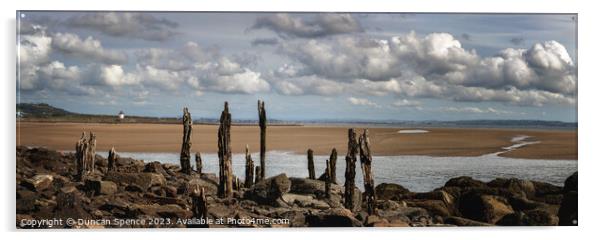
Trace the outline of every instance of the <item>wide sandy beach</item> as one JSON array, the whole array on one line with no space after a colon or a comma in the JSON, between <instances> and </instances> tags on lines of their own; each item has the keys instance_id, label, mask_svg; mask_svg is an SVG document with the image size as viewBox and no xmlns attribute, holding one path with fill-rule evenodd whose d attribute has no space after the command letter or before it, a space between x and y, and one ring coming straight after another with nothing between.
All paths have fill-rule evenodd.
<instances>
[{"instance_id":1,"label":"wide sandy beach","mask_svg":"<svg viewBox=\"0 0 602 240\"><path fill-rule=\"evenodd\" d=\"M507 157L533 159L570 159L577 160L577 130L488 129L472 128L421 128L430 131L425 133L401 134L397 132L403 128L369 128L373 155L418 155L441 156L477 156L501 151L503 147L512 145L511 139L519 135L530 135L529 141L540 141L501 155ZM182 137L182 126L175 124L111 124L65 123L17 122L17 145L42 146L58 150L73 150L76 142L83 131L93 131L97 136L97 151L108 151L113 145L118 152L180 152ZM267 126L267 150L291 151L304 154L308 148L312 148L316 154L328 154L333 147L338 149L339 156L344 156L347 148L347 127L327 126ZM232 126L232 152L243 153L247 143L253 153L259 150L259 128L255 126ZM209 152L217 152L217 125L194 125L192 136L192 151Z\"/></svg>"}]
</instances>

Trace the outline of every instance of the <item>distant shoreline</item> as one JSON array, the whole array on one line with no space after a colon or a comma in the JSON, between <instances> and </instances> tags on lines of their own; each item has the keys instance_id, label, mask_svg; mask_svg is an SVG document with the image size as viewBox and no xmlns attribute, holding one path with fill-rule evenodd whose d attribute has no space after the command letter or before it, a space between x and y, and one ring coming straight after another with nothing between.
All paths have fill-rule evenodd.
<instances>
[{"instance_id":1,"label":"distant shoreline","mask_svg":"<svg viewBox=\"0 0 602 240\"><path fill-rule=\"evenodd\" d=\"M109 125L126 124L158 124L179 125L183 124L179 121L164 121L166 122L158 121L139 121L133 122L135 121L130 122L126 121L87 121L59 120L37 119L32 119L22 118L17 120L17 122L46 123L61 123L84 124L105 124ZM270 125L275 126L303 126L303 124L283 123L270 123ZM234 122L230 125L235 126L256 126L258 123L238 123ZM211 126L214 125L218 127L219 123L201 122L193 122L194 125L207 125Z\"/></svg>"},{"instance_id":2,"label":"distant shoreline","mask_svg":"<svg viewBox=\"0 0 602 240\"><path fill-rule=\"evenodd\" d=\"M392 123L361 123L327 122L307 122L291 123L269 122L269 126L301 126L326 127L381 128L436 128L445 129L449 128L472 129L515 129L538 130L576 131L578 127L561 127L549 126L527 125L462 125L442 124L438 125L434 124L414 124ZM182 123L178 120L160 121L146 121L142 120L130 121L118 121L114 119L102 121L94 120L76 120L70 119L66 120L37 118L18 118L17 122L49 123L98 124L174 124L178 125ZM220 124L217 122L202 122L194 121L193 125L203 125L216 126ZM257 126L257 123L248 123L232 122L232 126Z\"/></svg>"}]
</instances>

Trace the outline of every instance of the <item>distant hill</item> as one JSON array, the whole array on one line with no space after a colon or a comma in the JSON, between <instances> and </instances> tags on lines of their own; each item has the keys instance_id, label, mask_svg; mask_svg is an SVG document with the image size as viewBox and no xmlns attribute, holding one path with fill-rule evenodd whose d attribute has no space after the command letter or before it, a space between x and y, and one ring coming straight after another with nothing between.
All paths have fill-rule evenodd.
<instances>
[{"instance_id":1,"label":"distant hill","mask_svg":"<svg viewBox=\"0 0 602 240\"><path fill-rule=\"evenodd\" d=\"M124 119L120 119L115 115L89 114L85 114L72 112L44 103L20 103L16 105L17 109L17 117L22 121L47 122L74 122L97 123L151 123L174 124L181 124L181 117L161 117L139 116L131 116L126 115ZM194 124L204 124L215 125L219 124L219 119L207 118L194 119ZM238 125L256 125L258 120L232 120L233 124ZM293 125L283 121L269 119L270 123L273 125Z\"/></svg>"},{"instance_id":2,"label":"distant hill","mask_svg":"<svg viewBox=\"0 0 602 240\"><path fill-rule=\"evenodd\" d=\"M78 115L80 114L73 113L60 108L55 107L45 103L18 103L16 107L17 114L21 117L34 117L38 118L59 117L63 117L73 115Z\"/></svg>"},{"instance_id":3,"label":"distant hill","mask_svg":"<svg viewBox=\"0 0 602 240\"><path fill-rule=\"evenodd\" d=\"M345 119L337 120L330 119L297 121L291 120L267 119L271 125L310 125L314 124L318 125L327 124L335 125L346 124L357 126L406 127L440 127L463 128L530 128L577 129L577 122L546 121L542 120L470 120L448 121L418 121L386 120L376 121ZM160 123L181 124L181 117L126 116L125 119L119 119L114 115L99 115L75 113L43 103L21 103L17 105L17 117L25 121L75 122L114 123ZM233 119L232 123L236 125L257 125L257 119ZM219 119L211 118L198 118L193 120L195 124L219 124Z\"/></svg>"},{"instance_id":4,"label":"distant hill","mask_svg":"<svg viewBox=\"0 0 602 240\"><path fill-rule=\"evenodd\" d=\"M88 114L76 113L72 112L44 103L20 103L16 105L17 117L22 121L32 121L55 122L77 122L100 123L179 123L178 118L164 118L137 116L128 116L124 119L120 119L115 115Z\"/></svg>"}]
</instances>

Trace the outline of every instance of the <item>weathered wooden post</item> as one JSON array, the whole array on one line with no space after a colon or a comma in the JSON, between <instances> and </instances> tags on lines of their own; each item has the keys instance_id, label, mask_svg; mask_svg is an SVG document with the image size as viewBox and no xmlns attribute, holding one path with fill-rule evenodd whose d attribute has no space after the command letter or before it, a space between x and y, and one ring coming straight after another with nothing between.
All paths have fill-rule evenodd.
<instances>
[{"instance_id":1,"label":"weathered wooden post","mask_svg":"<svg viewBox=\"0 0 602 240\"><path fill-rule=\"evenodd\" d=\"M254 171L255 169L253 160L249 151L249 146L247 145L246 144L245 155L246 162L245 167L245 176L244 187L249 188L253 185L254 175Z\"/></svg>"},{"instance_id":2,"label":"weathered wooden post","mask_svg":"<svg viewBox=\"0 0 602 240\"><path fill-rule=\"evenodd\" d=\"M258 100L258 113L259 117L260 137L260 158L261 174L260 178L263 179L265 178L265 162L266 140L266 132L267 122L264 101Z\"/></svg>"},{"instance_id":3,"label":"weathered wooden post","mask_svg":"<svg viewBox=\"0 0 602 240\"><path fill-rule=\"evenodd\" d=\"M92 173L95 167L95 163L96 137L94 133L90 132L87 139L84 131L76 144L76 151L75 155L76 159L76 177L80 182L84 179L86 175Z\"/></svg>"},{"instance_id":4,"label":"weathered wooden post","mask_svg":"<svg viewBox=\"0 0 602 240\"><path fill-rule=\"evenodd\" d=\"M195 155L196 171L200 176L202 173L203 163L202 165L202 160L200 152L196 152Z\"/></svg>"},{"instance_id":5,"label":"weathered wooden post","mask_svg":"<svg viewBox=\"0 0 602 240\"><path fill-rule=\"evenodd\" d=\"M364 129L362 136L361 134L359 139L360 155L360 159L362 167L366 200L366 204L367 210L370 215L375 213L375 209L376 199L375 195L374 182L371 168L372 158L370 148L370 144L368 134L368 130Z\"/></svg>"},{"instance_id":6,"label":"weathered wooden post","mask_svg":"<svg viewBox=\"0 0 602 240\"><path fill-rule=\"evenodd\" d=\"M114 147L112 147L108 154L108 171L114 171L116 167L115 164L116 164L117 156L116 152Z\"/></svg>"},{"instance_id":7,"label":"weathered wooden post","mask_svg":"<svg viewBox=\"0 0 602 240\"><path fill-rule=\"evenodd\" d=\"M87 168L86 163L87 163L86 159L88 147L88 141L87 141L85 132L82 132L82 134L80 138L76 144L76 151L75 155L76 161L76 177L79 181L83 180L86 174L86 170Z\"/></svg>"},{"instance_id":8,"label":"weathered wooden post","mask_svg":"<svg viewBox=\"0 0 602 240\"><path fill-rule=\"evenodd\" d=\"M353 202L355 190L355 186L356 166L358 150L358 144L356 138L356 134L354 129L348 129L348 149L347 154L345 158L346 161L345 178L344 206L348 209L352 211L354 210Z\"/></svg>"},{"instance_id":9,"label":"weathered wooden post","mask_svg":"<svg viewBox=\"0 0 602 240\"><path fill-rule=\"evenodd\" d=\"M205 191L203 187L201 187L200 190L197 188L193 191L192 198L192 207L193 217L194 217L198 219L203 219L208 217L208 213L207 200L205 195Z\"/></svg>"},{"instance_id":10,"label":"weathered wooden post","mask_svg":"<svg viewBox=\"0 0 602 240\"><path fill-rule=\"evenodd\" d=\"M325 182L324 180L325 186L325 196L328 200L330 197L331 177L330 172L331 174L331 164L329 160L326 160L326 165Z\"/></svg>"},{"instance_id":11,"label":"weathered wooden post","mask_svg":"<svg viewBox=\"0 0 602 240\"><path fill-rule=\"evenodd\" d=\"M218 192L218 196L224 198L231 198L232 196L233 185L232 172L232 156L230 144L231 143L230 134L231 118L231 114L229 113L228 102L225 102L224 109L220 118L220 124L218 132L218 155L220 163L220 182Z\"/></svg>"},{"instance_id":12,"label":"weathered wooden post","mask_svg":"<svg viewBox=\"0 0 602 240\"><path fill-rule=\"evenodd\" d=\"M255 166L255 184L261 181L263 179L259 178L261 177L261 170L260 166Z\"/></svg>"},{"instance_id":13,"label":"weathered wooden post","mask_svg":"<svg viewBox=\"0 0 602 240\"><path fill-rule=\"evenodd\" d=\"M331 182L332 183L337 184L336 179L336 168L337 156L337 152L336 148L333 148L331 152L331 154L329 158L330 166L329 178Z\"/></svg>"},{"instance_id":14,"label":"weathered wooden post","mask_svg":"<svg viewBox=\"0 0 602 240\"><path fill-rule=\"evenodd\" d=\"M187 174L191 174L190 153L191 144L190 137L191 139L192 124L192 120L189 112L186 106L183 110L183 115L182 119L183 127L183 134L180 159L181 168L181 172Z\"/></svg>"},{"instance_id":15,"label":"weathered wooden post","mask_svg":"<svg viewBox=\"0 0 602 240\"><path fill-rule=\"evenodd\" d=\"M309 179L315 179L315 170L314 166L313 151L312 149L308 149L307 152L308 165Z\"/></svg>"},{"instance_id":16,"label":"weathered wooden post","mask_svg":"<svg viewBox=\"0 0 602 240\"><path fill-rule=\"evenodd\" d=\"M96 143L96 135L92 132L90 132L88 143L88 147L87 156L86 158L88 162L87 166L88 166L87 172L92 174L95 170Z\"/></svg>"}]
</instances>

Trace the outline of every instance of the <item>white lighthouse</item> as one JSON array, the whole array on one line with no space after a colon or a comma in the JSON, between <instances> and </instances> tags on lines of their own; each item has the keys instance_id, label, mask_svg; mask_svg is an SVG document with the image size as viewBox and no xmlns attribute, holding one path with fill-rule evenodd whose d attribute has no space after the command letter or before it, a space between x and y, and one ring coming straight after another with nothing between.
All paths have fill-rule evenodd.
<instances>
[{"instance_id":1,"label":"white lighthouse","mask_svg":"<svg viewBox=\"0 0 602 240\"><path fill-rule=\"evenodd\" d=\"M125 117L125 115L123 111L120 111L118 114L118 118L119 120L123 120Z\"/></svg>"}]
</instances>

